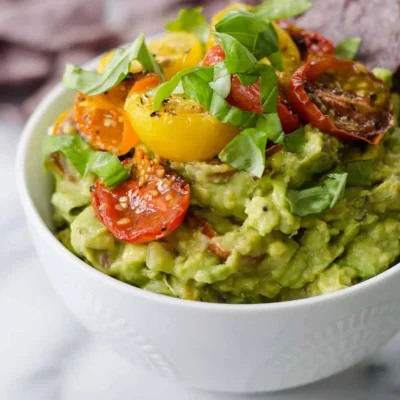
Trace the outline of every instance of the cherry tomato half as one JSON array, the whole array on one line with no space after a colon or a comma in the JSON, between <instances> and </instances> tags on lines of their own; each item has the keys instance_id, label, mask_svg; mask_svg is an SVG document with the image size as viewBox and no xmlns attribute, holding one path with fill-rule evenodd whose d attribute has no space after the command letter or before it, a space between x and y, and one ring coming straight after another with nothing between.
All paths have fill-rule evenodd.
<instances>
[{"instance_id":1,"label":"cherry tomato half","mask_svg":"<svg viewBox=\"0 0 400 400\"><path fill-rule=\"evenodd\" d=\"M279 26L287 31L299 49L302 60L306 60L309 55L315 56L327 54L334 54L334 46L332 42L321 34L298 27L292 24L285 20L278 21Z\"/></svg>"},{"instance_id":2,"label":"cherry tomato half","mask_svg":"<svg viewBox=\"0 0 400 400\"><path fill-rule=\"evenodd\" d=\"M394 123L394 119L391 110L391 103L389 89L381 80L377 78L361 64L348 60L340 60L333 57L324 57L311 59L297 70L293 75L290 84L290 101L293 107L302 118L322 131L333 135L343 140L352 140L359 139L374 144L379 143L383 136Z\"/></svg>"},{"instance_id":3,"label":"cherry tomato half","mask_svg":"<svg viewBox=\"0 0 400 400\"><path fill-rule=\"evenodd\" d=\"M92 205L98 218L117 239L130 243L145 243L165 237L176 229L182 222L189 207L190 189L189 184L177 174L159 164L157 159L150 159L141 148L136 148L134 159L128 159L124 161L125 165L132 164L131 177L114 189L109 189L98 179L95 184L91 196Z\"/></svg>"},{"instance_id":4,"label":"cherry tomato half","mask_svg":"<svg viewBox=\"0 0 400 400\"><path fill-rule=\"evenodd\" d=\"M245 111L248 111L260 113L262 112L260 101L260 84L258 83L246 86L242 86L237 76L233 74L231 85L231 91L226 99L228 103ZM278 101L278 114L282 124L282 128L285 133L290 133L299 128L300 124L299 117L291 111L288 101L286 100L284 92L280 90ZM219 63L225 59L225 55L224 51L220 45L216 45L207 52L203 61L204 65L209 66Z\"/></svg>"},{"instance_id":5,"label":"cherry tomato half","mask_svg":"<svg viewBox=\"0 0 400 400\"><path fill-rule=\"evenodd\" d=\"M74 115L79 132L86 137L92 146L97 149L113 152L119 155L125 154L138 143L138 139L130 123L127 115L124 110L125 100L134 82L127 79L105 93L93 96L89 96L82 93L77 93L74 105Z\"/></svg>"}]
</instances>

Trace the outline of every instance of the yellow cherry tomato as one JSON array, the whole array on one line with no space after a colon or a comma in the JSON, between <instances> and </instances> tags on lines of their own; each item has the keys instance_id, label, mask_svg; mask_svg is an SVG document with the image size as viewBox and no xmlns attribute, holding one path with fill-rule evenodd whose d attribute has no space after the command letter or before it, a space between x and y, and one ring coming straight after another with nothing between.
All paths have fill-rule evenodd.
<instances>
[{"instance_id":1,"label":"yellow cherry tomato","mask_svg":"<svg viewBox=\"0 0 400 400\"><path fill-rule=\"evenodd\" d=\"M233 138L240 131L236 127L223 123L211 115L201 106L196 102L184 95L171 95L158 112L153 112L153 98L144 94L142 89L136 91L134 86L125 103L125 109L134 130L142 143L159 156L175 161L198 161L210 159L221 151ZM140 87L147 87L146 82L141 82Z\"/></svg>"},{"instance_id":2,"label":"yellow cherry tomato","mask_svg":"<svg viewBox=\"0 0 400 400\"><path fill-rule=\"evenodd\" d=\"M283 63L283 71L285 72L292 73L298 69L301 63L301 57L298 49L288 32L281 28L278 24L274 23L274 27L276 31L278 37L279 45L279 51L281 52Z\"/></svg>"},{"instance_id":3,"label":"yellow cherry tomato","mask_svg":"<svg viewBox=\"0 0 400 400\"><path fill-rule=\"evenodd\" d=\"M151 53L155 54L155 58L160 64L167 80L169 79L182 69L196 65L200 62L203 56L203 50L202 45L198 38L194 34L186 32L172 32L164 35L158 39L152 41L148 47Z\"/></svg>"},{"instance_id":4,"label":"yellow cherry tomato","mask_svg":"<svg viewBox=\"0 0 400 400\"><path fill-rule=\"evenodd\" d=\"M215 25L221 20L226 13L232 10L251 10L252 7L248 5L241 3L234 3L226 7L214 15L211 20L210 27L210 31L214 30L215 29ZM208 38L206 46L206 50L208 50L213 47L217 43L214 35L210 33L208 37Z\"/></svg>"},{"instance_id":5,"label":"yellow cherry tomato","mask_svg":"<svg viewBox=\"0 0 400 400\"><path fill-rule=\"evenodd\" d=\"M155 59L161 66L167 80L169 79L182 69L196 65L202 60L204 54L202 45L195 34L185 32L168 33L152 41L148 46L150 52L155 55ZM99 63L96 71L100 74L104 72L106 66L111 59L114 52L110 51L103 56ZM139 61L133 61L131 65L130 72L135 73L143 71Z\"/></svg>"},{"instance_id":6,"label":"yellow cherry tomato","mask_svg":"<svg viewBox=\"0 0 400 400\"><path fill-rule=\"evenodd\" d=\"M288 88L292 73L298 69L301 63L301 58L300 53L296 45L288 33L278 25L274 22L274 27L276 31L278 38L279 46L279 50L282 56L283 66L282 71L276 70L276 72L279 82L284 89ZM266 64L270 64L269 60L266 57L259 61Z\"/></svg>"}]
</instances>

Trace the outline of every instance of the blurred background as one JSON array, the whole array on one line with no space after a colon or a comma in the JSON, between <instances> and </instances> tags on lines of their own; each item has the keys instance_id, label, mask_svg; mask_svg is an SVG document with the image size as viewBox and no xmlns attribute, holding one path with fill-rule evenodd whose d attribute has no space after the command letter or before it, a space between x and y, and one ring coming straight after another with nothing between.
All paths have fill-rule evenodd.
<instances>
[{"instance_id":1,"label":"blurred background","mask_svg":"<svg viewBox=\"0 0 400 400\"><path fill-rule=\"evenodd\" d=\"M224 0L0 0L0 179L2 186L0 197L0 341L0 400L60 400L151 399L226 400L240 397L215 395L190 391L156 379L136 369L90 337L71 317L60 302L43 273L28 236L16 190L13 166L18 139L25 121L39 101L60 78L66 62L81 64L107 49L122 43L132 41L140 31L146 34L159 32L167 20L174 17L180 8L202 5L208 17L230 2ZM361 59L370 66L385 66L395 70L400 64L400 0L314 0L314 8L299 21L304 26L324 33L336 42L348 36L362 36ZM355 400L383 400L400 399L400 338L398 337L371 359L347 372L312 386L279 394L251 397L252 399L287 400L331 400L339 398Z\"/></svg>"}]
</instances>

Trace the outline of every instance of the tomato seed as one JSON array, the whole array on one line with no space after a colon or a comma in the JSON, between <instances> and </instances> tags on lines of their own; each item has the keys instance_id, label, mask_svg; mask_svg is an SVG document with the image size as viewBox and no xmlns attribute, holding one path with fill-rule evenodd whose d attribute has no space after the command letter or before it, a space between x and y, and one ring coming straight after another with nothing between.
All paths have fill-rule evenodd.
<instances>
[{"instance_id":1,"label":"tomato seed","mask_svg":"<svg viewBox=\"0 0 400 400\"><path fill-rule=\"evenodd\" d=\"M124 225L129 224L131 220L129 219L131 218L123 218L117 221L118 226L119 225Z\"/></svg>"},{"instance_id":2,"label":"tomato seed","mask_svg":"<svg viewBox=\"0 0 400 400\"><path fill-rule=\"evenodd\" d=\"M122 202L127 202L128 201L128 197L127 196L123 196L119 198L119 200L122 204Z\"/></svg>"},{"instance_id":3,"label":"tomato seed","mask_svg":"<svg viewBox=\"0 0 400 400\"><path fill-rule=\"evenodd\" d=\"M159 178L163 178L165 174L165 170L163 169L158 169L156 172L157 177Z\"/></svg>"},{"instance_id":4,"label":"tomato seed","mask_svg":"<svg viewBox=\"0 0 400 400\"><path fill-rule=\"evenodd\" d=\"M115 205L114 208L118 211L122 211L122 206L119 204Z\"/></svg>"}]
</instances>

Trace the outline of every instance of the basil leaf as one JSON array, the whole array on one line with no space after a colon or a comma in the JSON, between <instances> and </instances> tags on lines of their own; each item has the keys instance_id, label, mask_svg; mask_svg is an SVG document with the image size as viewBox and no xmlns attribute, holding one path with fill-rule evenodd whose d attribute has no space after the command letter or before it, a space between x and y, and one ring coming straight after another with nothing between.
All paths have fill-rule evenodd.
<instances>
[{"instance_id":1,"label":"basil leaf","mask_svg":"<svg viewBox=\"0 0 400 400\"><path fill-rule=\"evenodd\" d=\"M361 38L357 37L353 37L355 38L349 38L344 40L337 45L335 49L335 56L340 59L350 59L350 60L354 59L354 58L357 53L361 43Z\"/></svg>"},{"instance_id":2,"label":"basil leaf","mask_svg":"<svg viewBox=\"0 0 400 400\"><path fill-rule=\"evenodd\" d=\"M59 136L46 136L43 143L42 151L44 160L46 160L50 154L60 151L67 157L77 170L81 177L85 175L87 161L92 150L89 145L85 142L77 135L61 135Z\"/></svg>"},{"instance_id":3,"label":"basil leaf","mask_svg":"<svg viewBox=\"0 0 400 400\"><path fill-rule=\"evenodd\" d=\"M62 80L63 85L67 88L82 92L88 95L94 95L103 93L120 83L129 74L132 61L136 60L139 61L145 71L157 73L163 80L164 78L161 68L155 60L148 50L144 40L144 36L140 35L130 46L125 49L116 49L110 61L107 65L102 75L94 71L87 71L71 64L67 64L64 73Z\"/></svg>"},{"instance_id":4,"label":"basil leaf","mask_svg":"<svg viewBox=\"0 0 400 400\"><path fill-rule=\"evenodd\" d=\"M210 80L212 80L213 69L211 67L194 66L183 69L169 80L165 82L156 88L148 92L148 95L154 96L153 111L158 111L160 108L164 100L168 98L174 91L178 86L184 76L192 72L200 70L208 70L211 77Z\"/></svg>"},{"instance_id":5,"label":"basil leaf","mask_svg":"<svg viewBox=\"0 0 400 400\"><path fill-rule=\"evenodd\" d=\"M216 38L223 48L225 53L225 58L224 63L229 73L234 74L247 73L250 71L252 71L257 63L257 60L251 52L243 45L237 40L233 37L225 33L215 32Z\"/></svg>"},{"instance_id":6,"label":"basil leaf","mask_svg":"<svg viewBox=\"0 0 400 400\"><path fill-rule=\"evenodd\" d=\"M373 171L373 160L359 160L351 162L346 165L346 172L348 173L347 184L349 186L371 186L371 183Z\"/></svg>"},{"instance_id":7,"label":"basil leaf","mask_svg":"<svg viewBox=\"0 0 400 400\"><path fill-rule=\"evenodd\" d=\"M278 82L276 74L274 68L270 65L262 64L258 63L255 68L256 72L260 76L261 80L260 87L260 101L262 105L262 113L271 113L276 112L277 108L278 96Z\"/></svg>"},{"instance_id":8,"label":"basil leaf","mask_svg":"<svg viewBox=\"0 0 400 400\"><path fill-rule=\"evenodd\" d=\"M243 10L233 10L225 14L221 20L216 24L215 28L217 32L227 34L233 37L249 50L258 60L263 58L272 56L271 63L282 70L282 59L279 52L279 46L277 34L272 22L265 19L251 12Z\"/></svg>"},{"instance_id":9,"label":"basil leaf","mask_svg":"<svg viewBox=\"0 0 400 400\"><path fill-rule=\"evenodd\" d=\"M305 145L305 138L304 131L303 127L300 127L299 129L289 134L284 134L283 137L283 147L285 151L295 153L303 153Z\"/></svg>"},{"instance_id":10,"label":"basil leaf","mask_svg":"<svg viewBox=\"0 0 400 400\"><path fill-rule=\"evenodd\" d=\"M196 7L198 8L186 9L181 9L176 19L167 23L164 28L169 31L173 32L180 31L184 31L194 33L199 39L204 44L207 40L209 32L209 26L206 19L202 14L202 7Z\"/></svg>"},{"instance_id":11,"label":"basil leaf","mask_svg":"<svg viewBox=\"0 0 400 400\"><path fill-rule=\"evenodd\" d=\"M255 7L254 7L252 11L257 14L267 19L273 20L284 19L290 18L301 14L308 10L312 5L309 0L267 0Z\"/></svg>"},{"instance_id":12,"label":"basil leaf","mask_svg":"<svg viewBox=\"0 0 400 400\"><path fill-rule=\"evenodd\" d=\"M124 167L121 163L119 159L114 153L99 151L94 151L90 153L86 166L85 173L86 176L89 173L93 173L97 176L103 181L106 186L110 187L114 187L119 183L125 180L129 177L129 173Z\"/></svg>"},{"instance_id":13,"label":"basil leaf","mask_svg":"<svg viewBox=\"0 0 400 400\"><path fill-rule=\"evenodd\" d=\"M342 197L343 197L348 174L339 172L330 174L318 185L304 189L296 190L288 189L286 195L292 214L302 217L310 215L320 214L328 209L333 208Z\"/></svg>"},{"instance_id":14,"label":"basil leaf","mask_svg":"<svg viewBox=\"0 0 400 400\"><path fill-rule=\"evenodd\" d=\"M182 83L185 93L194 100L200 104L214 116L221 121L239 127L244 128L254 126L259 114L243 111L236 107L230 105L211 88L209 84L209 76L206 76L202 70L189 74L185 75L182 80Z\"/></svg>"},{"instance_id":15,"label":"basil leaf","mask_svg":"<svg viewBox=\"0 0 400 400\"><path fill-rule=\"evenodd\" d=\"M236 169L247 171L252 175L260 178L263 174L265 167L265 150L267 141L267 137L265 133L253 128L242 130L220 153L219 156L220 160L229 164Z\"/></svg>"},{"instance_id":16,"label":"basil leaf","mask_svg":"<svg viewBox=\"0 0 400 400\"><path fill-rule=\"evenodd\" d=\"M225 63L219 63L214 66L214 75L213 82L209 83L210 87L222 98L225 99L229 94L231 90L231 76L226 68Z\"/></svg>"},{"instance_id":17,"label":"basil leaf","mask_svg":"<svg viewBox=\"0 0 400 400\"><path fill-rule=\"evenodd\" d=\"M50 154L57 152L63 153L75 167L80 175L84 177L89 173L94 173L103 181L106 186L111 187L116 185L129 177L129 173L120 162L117 156L113 153L98 151L93 150L90 146L77 135L64 135L60 136L46 136L43 145L43 157L45 161Z\"/></svg>"},{"instance_id":18,"label":"basil leaf","mask_svg":"<svg viewBox=\"0 0 400 400\"><path fill-rule=\"evenodd\" d=\"M224 64L228 72L232 74L236 74L244 85L256 82L261 77L260 92L260 98L263 113L276 112L278 96L278 82L274 68L270 65L257 63L256 59L246 47L233 37L227 34L217 32L216 36L223 48L226 56Z\"/></svg>"},{"instance_id":19,"label":"basil leaf","mask_svg":"<svg viewBox=\"0 0 400 400\"><path fill-rule=\"evenodd\" d=\"M392 87L393 81L393 74L391 70L384 68L374 68L373 67L372 72L376 77L380 79L390 88Z\"/></svg>"},{"instance_id":20,"label":"basil leaf","mask_svg":"<svg viewBox=\"0 0 400 400\"><path fill-rule=\"evenodd\" d=\"M275 143L281 143L281 139L284 134L282 130L281 122L277 113L272 113L259 116L256 124L256 129L260 131L265 132L267 136L267 139L272 141Z\"/></svg>"}]
</instances>

